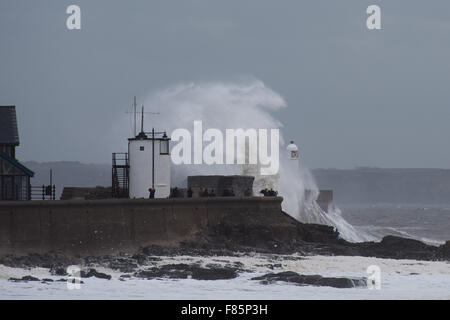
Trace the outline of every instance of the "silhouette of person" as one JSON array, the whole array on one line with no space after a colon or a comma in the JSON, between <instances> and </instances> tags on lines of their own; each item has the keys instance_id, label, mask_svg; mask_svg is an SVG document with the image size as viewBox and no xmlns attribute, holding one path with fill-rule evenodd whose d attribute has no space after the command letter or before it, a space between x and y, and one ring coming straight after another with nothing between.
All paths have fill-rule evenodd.
<instances>
[{"instance_id":1,"label":"silhouette of person","mask_svg":"<svg viewBox=\"0 0 450 320\"><path fill-rule=\"evenodd\" d=\"M337 239L339 239L340 233L336 227L334 229L334 234Z\"/></svg>"},{"instance_id":2,"label":"silhouette of person","mask_svg":"<svg viewBox=\"0 0 450 320\"><path fill-rule=\"evenodd\" d=\"M153 188L149 188L149 194L150 192L149 196L149 199L154 199L156 190Z\"/></svg>"}]
</instances>

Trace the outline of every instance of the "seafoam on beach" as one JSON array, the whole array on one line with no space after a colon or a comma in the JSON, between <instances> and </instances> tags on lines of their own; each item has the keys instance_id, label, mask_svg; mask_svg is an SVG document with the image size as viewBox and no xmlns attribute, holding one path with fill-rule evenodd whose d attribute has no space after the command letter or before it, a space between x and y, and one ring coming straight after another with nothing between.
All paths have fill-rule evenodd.
<instances>
[{"instance_id":1,"label":"seafoam on beach","mask_svg":"<svg viewBox=\"0 0 450 320\"><path fill-rule=\"evenodd\" d=\"M226 256L203 257L191 256L163 257L152 266L181 263L206 265L211 264L223 266L239 262L243 270L236 279L224 280L160 279L141 279L132 277L123 279L123 273L100 266L94 266L97 271L111 275L113 279L83 278L80 290L68 290L66 282L11 282L8 278L19 278L29 275L40 279L49 278L57 281L63 277L50 275L49 270L44 268L32 268L28 269L0 266L0 299L7 299L261 299L266 300L283 299L450 299L450 263L423 261L340 256L308 256L310 257L254 254L230 257ZM367 267L371 265L378 265L381 270L381 290L370 290L365 287L346 289L340 289L328 287L300 286L291 283L279 282L266 285L250 278L273 272L293 271L302 274L318 274L323 276L346 277L367 277Z\"/></svg>"}]
</instances>

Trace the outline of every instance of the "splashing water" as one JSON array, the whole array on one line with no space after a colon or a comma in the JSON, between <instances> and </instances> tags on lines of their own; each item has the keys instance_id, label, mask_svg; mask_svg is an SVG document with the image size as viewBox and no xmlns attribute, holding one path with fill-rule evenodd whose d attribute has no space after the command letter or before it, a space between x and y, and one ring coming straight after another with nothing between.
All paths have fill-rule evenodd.
<instances>
[{"instance_id":1,"label":"splashing water","mask_svg":"<svg viewBox=\"0 0 450 320\"><path fill-rule=\"evenodd\" d=\"M352 242L373 241L378 239L372 236L368 233L361 230L358 230L350 224L342 217L340 209L334 205L330 205L327 212L323 211L316 201L319 191L316 192L313 199L305 200L303 204L303 215L299 220L306 223L315 223L329 225L337 228L341 236L346 240Z\"/></svg>"},{"instance_id":2,"label":"splashing water","mask_svg":"<svg viewBox=\"0 0 450 320\"><path fill-rule=\"evenodd\" d=\"M150 123L157 130L166 130L169 134L174 130L180 128L188 129L193 136L193 121L201 120L204 128L215 128L224 131L228 129L261 129L272 129L281 128L282 124L272 116L270 112L275 112L287 107L285 100L278 94L266 86L259 79L245 82L214 82L181 84L151 94L145 101L145 105L150 107L152 111L159 111L160 115L157 118L157 125ZM283 210L301 222L326 224L337 227L342 237L350 241L363 241L369 238L358 232L341 217L339 209L335 208L326 213L320 208L316 201L318 193L313 177L307 169L302 167L296 169L293 165L281 157L279 174L271 176L261 176L256 165L180 165L172 166L172 185L181 186L186 186L187 175L234 174L243 174L255 176L254 189L254 194L259 196L259 191L264 188L272 188L279 191L284 200L282 204ZM305 189L314 191L315 197L305 201ZM282 134L280 134L280 155L285 145Z\"/></svg>"},{"instance_id":3,"label":"splashing water","mask_svg":"<svg viewBox=\"0 0 450 320\"><path fill-rule=\"evenodd\" d=\"M238 129L262 128L273 129L278 128L282 125L270 115L269 111L276 111L286 107L284 99L266 86L260 81L255 80L250 82L240 83L228 83L216 82L180 84L154 93L146 99L145 105L150 107L153 111L159 111L160 115L156 117L158 130L166 130L170 134L174 129L182 128L190 131L193 137L193 123L198 120L202 121L204 131L208 128L215 128L223 132L227 129ZM172 185L182 186L186 185L186 176L191 175L205 175L216 174L221 175L242 174L244 168L240 165L216 165L183 164L173 166L172 177Z\"/></svg>"},{"instance_id":4,"label":"splashing water","mask_svg":"<svg viewBox=\"0 0 450 320\"><path fill-rule=\"evenodd\" d=\"M287 160L288 156L282 161L280 187L283 196L288 198L286 203L283 207L284 210L301 222L308 223L325 224L337 228L341 237L348 241L354 242L373 241L378 239L361 230L358 230L350 224L342 217L340 209L332 203L326 212L322 209L317 202L319 191L315 180L310 171L297 161ZM297 179L294 177L300 177Z\"/></svg>"}]
</instances>

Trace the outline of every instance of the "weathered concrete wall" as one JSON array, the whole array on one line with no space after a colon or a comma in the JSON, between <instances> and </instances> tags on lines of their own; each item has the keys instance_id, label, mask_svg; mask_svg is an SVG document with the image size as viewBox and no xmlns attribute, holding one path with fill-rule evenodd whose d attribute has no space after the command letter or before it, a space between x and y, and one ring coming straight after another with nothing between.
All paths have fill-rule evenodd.
<instances>
[{"instance_id":1,"label":"weathered concrete wall","mask_svg":"<svg viewBox=\"0 0 450 320\"><path fill-rule=\"evenodd\" d=\"M99 187L64 187L63 191L61 195L60 200L76 200L74 199L83 200L87 199L89 200L104 199L108 199L112 198L112 187L103 187L97 186Z\"/></svg>"},{"instance_id":2,"label":"weathered concrete wall","mask_svg":"<svg viewBox=\"0 0 450 320\"><path fill-rule=\"evenodd\" d=\"M233 176L214 175L198 175L196 176L188 176L188 188L190 187L194 191L194 196L198 196L199 188L207 188L210 193L213 189L216 195L223 195L224 190L233 191L236 196L244 196L244 190L248 189L251 193L253 189L254 176L232 175Z\"/></svg>"},{"instance_id":3,"label":"weathered concrete wall","mask_svg":"<svg viewBox=\"0 0 450 320\"><path fill-rule=\"evenodd\" d=\"M156 244L171 245L190 238L201 228L219 223L229 215L235 213L280 215L282 198L240 197L217 198L149 199L68 200L64 201L32 201L0 202L0 255L11 253L21 254L28 253L63 252L67 254L94 255L122 252L133 252L140 247Z\"/></svg>"}]
</instances>

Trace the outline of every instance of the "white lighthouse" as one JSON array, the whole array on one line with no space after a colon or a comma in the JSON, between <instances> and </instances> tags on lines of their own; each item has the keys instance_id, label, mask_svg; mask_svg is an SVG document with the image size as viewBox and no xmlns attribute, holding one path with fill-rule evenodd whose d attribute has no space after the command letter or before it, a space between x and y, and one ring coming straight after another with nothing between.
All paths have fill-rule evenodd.
<instances>
[{"instance_id":1,"label":"white lighthouse","mask_svg":"<svg viewBox=\"0 0 450 320\"><path fill-rule=\"evenodd\" d=\"M129 175L129 196L131 199L136 198L148 198L150 195L150 190L154 188L154 198L166 198L170 196L171 162L169 144L170 139L165 132L155 132L153 128L151 132L145 134L143 126L143 110L142 112L141 132L133 138L128 139Z\"/></svg>"},{"instance_id":2,"label":"white lighthouse","mask_svg":"<svg viewBox=\"0 0 450 320\"><path fill-rule=\"evenodd\" d=\"M282 160L284 164L284 168L283 172L284 178L292 177L292 176L300 178L300 174L299 155L298 148L294 141L290 141L290 143L286 148L284 159Z\"/></svg>"},{"instance_id":3,"label":"white lighthouse","mask_svg":"<svg viewBox=\"0 0 450 320\"><path fill-rule=\"evenodd\" d=\"M303 203L304 190L303 183L300 172L299 154L299 150L294 141L290 141L290 145L289 143L280 157L280 161L282 161L282 165L280 169L280 193L285 200L282 203L282 209L294 217L298 219L301 215Z\"/></svg>"},{"instance_id":4,"label":"white lighthouse","mask_svg":"<svg viewBox=\"0 0 450 320\"><path fill-rule=\"evenodd\" d=\"M287 157L288 160L295 161L297 164L298 165L299 156L298 152L298 148L294 141L290 141L290 144L286 147Z\"/></svg>"}]
</instances>

